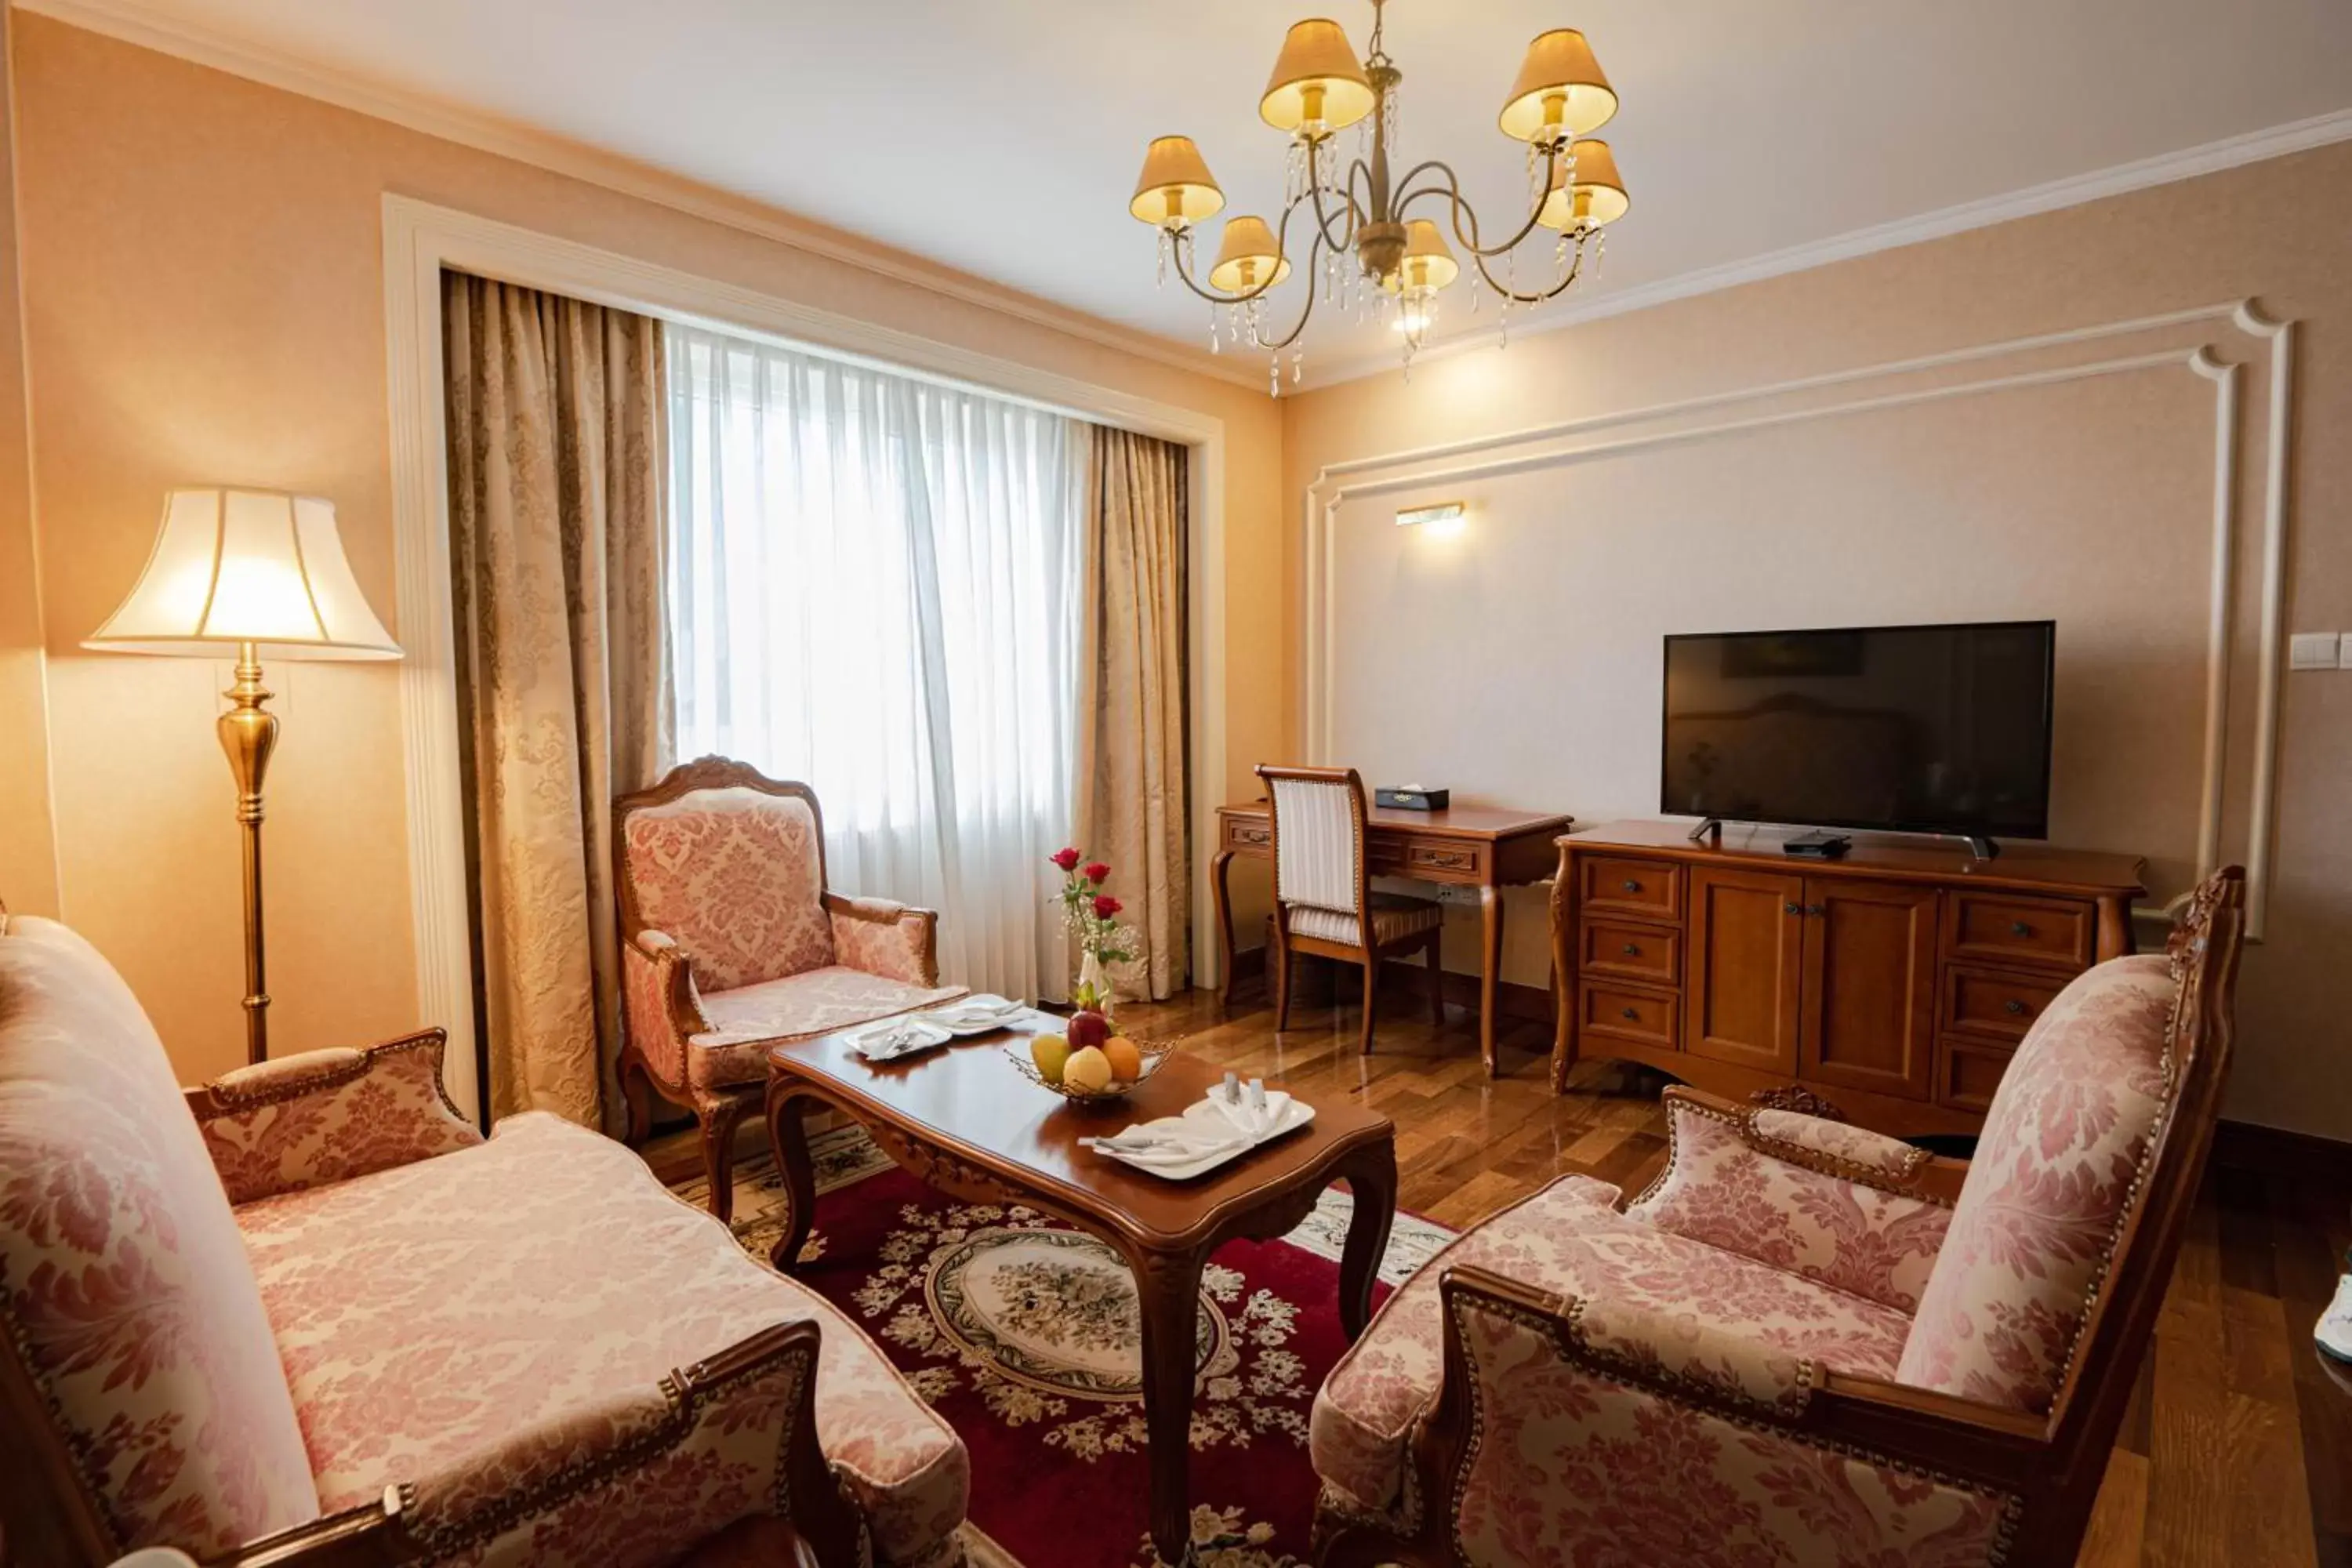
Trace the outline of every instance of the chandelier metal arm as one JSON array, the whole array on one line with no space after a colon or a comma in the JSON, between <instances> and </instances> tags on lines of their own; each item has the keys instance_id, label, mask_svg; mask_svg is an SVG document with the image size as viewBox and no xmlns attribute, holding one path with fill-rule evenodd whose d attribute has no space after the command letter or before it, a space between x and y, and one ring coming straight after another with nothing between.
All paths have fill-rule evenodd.
<instances>
[{"instance_id":1,"label":"chandelier metal arm","mask_svg":"<svg viewBox=\"0 0 2352 1568\"><path fill-rule=\"evenodd\" d=\"M1473 263L1486 284L1508 301L1525 305L1538 304L1559 295L1577 281L1586 252L1586 244L1593 231L1588 228L1580 228L1567 237L1574 240L1575 248L1570 266L1565 275L1553 286L1535 293L1522 293L1497 280L1487 268L1487 257L1483 254L1474 254Z\"/></svg>"},{"instance_id":2,"label":"chandelier metal arm","mask_svg":"<svg viewBox=\"0 0 2352 1568\"><path fill-rule=\"evenodd\" d=\"M1318 228L1311 239L1307 262L1307 280L1302 310L1292 328L1279 339L1268 340L1262 334L1255 319L1251 320L1249 335L1252 345L1259 350L1277 353L1298 341L1311 319L1317 300L1317 293L1314 284L1314 268L1328 241Z\"/></svg>"},{"instance_id":3,"label":"chandelier metal arm","mask_svg":"<svg viewBox=\"0 0 2352 1568\"><path fill-rule=\"evenodd\" d=\"M1276 286L1280 271L1279 265L1265 281L1248 290L1229 294L1216 289L1213 285L1204 288L1192 277L1189 258L1191 247L1188 239L1175 244L1173 258L1176 274L1190 290L1213 305L1239 305L1252 302L1263 297ZM1298 211L1303 197L1295 199L1285 211L1276 234L1276 255L1286 256L1287 233L1293 215ZM1318 232L1315 237L1318 247L1327 237ZM1310 264L1316 250L1310 247Z\"/></svg>"},{"instance_id":4,"label":"chandelier metal arm","mask_svg":"<svg viewBox=\"0 0 2352 1568\"><path fill-rule=\"evenodd\" d=\"M1291 203L1293 210L1301 201L1311 201L1316 214L1318 237L1335 252L1344 252L1352 245L1356 230L1366 218L1366 210L1359 205L1353 192L1355 174L1362 168L1360 160L1351 166L1348 180L1333 192L1346 202L1342 215L1347 222L1337 236L1331 234L1331 216L1325 209L1323 185L1310 161L1308 189Z\"/></svg>"},{"instance_id":5,"label":"chandelier metal arm","mask_svg":"<svg viewBox=\"0 0 2352 1568\"><path fill-rule=\"evenodd\" d=\"M1524 242L1536 228L1549 194L1559 154L1558 142L1547 148L1542 189L1545 196L1537 200L1524 223L1509 239L1491 247L1479 245L1479 228L1475 211L1461 197L1456 173L1444 161L1430 159L1410 170L1400 184L1409 189L1396 203L1396 215L1401 221L1409 207L1423 197L1442 195L1449 199L1453 228L1457 241L1475 258L1502 256ZM1410 190L1413 179L1433 171L1442 175L1444 183Z\"/></svg>"}]
</instances>

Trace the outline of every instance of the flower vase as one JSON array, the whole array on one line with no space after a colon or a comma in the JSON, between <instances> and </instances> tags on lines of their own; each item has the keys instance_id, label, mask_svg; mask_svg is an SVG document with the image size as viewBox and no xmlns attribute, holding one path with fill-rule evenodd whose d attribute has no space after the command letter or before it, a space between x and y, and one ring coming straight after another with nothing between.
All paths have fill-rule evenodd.
<instances>
[{"instance_id":1,"label":"flower vase","mask_svg":"<svg viewBox=\"0 0 2352 1568\"><path fill-rule=\"evenodd\" d=\"M1084 953L1077 979L1074 1000L1082 1007L1091 1007L1108 1019L1113 1012L1113 989L1110 975L1096 952L1089 950Z\"/></svg>"}]
</instances>

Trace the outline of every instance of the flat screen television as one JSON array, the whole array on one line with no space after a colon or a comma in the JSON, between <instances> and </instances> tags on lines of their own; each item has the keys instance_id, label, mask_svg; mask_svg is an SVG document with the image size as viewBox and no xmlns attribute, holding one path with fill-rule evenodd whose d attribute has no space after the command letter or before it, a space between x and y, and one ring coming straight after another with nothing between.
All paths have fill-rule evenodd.
<instances>
[{"instance_id":1,"label":"flat screen television","mask_svg":"<svg viewBox=\"0 0 2352 1568\"><path fill-rule=\"evenodd\" d=\"M2054 622L2031 621L1666 636L1664 642L1662 809L1668 813L1738 821L2031 839L2047 837Z\"/></svg>"}]
</instances>

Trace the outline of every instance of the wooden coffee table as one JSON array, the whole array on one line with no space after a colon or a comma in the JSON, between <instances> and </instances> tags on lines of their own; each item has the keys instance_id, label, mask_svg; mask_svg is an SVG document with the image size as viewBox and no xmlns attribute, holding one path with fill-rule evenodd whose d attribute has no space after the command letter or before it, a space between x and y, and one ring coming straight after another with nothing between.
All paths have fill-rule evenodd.
<instances>
[{"instance_id":1,"label":"wooden coffee table","mask_svg":"<svg viewBox=\"0 0 2352 1568\"><path fill-rule=\"evenodd\" d=\"M835 1108L854 1117L893 1161L937 1189L966 1202L1027 1205L1096 1235L1118 1251L1134 1274L1141 1309L1142 1390L1150 1467L1150 1529L1160 1557L1170 1565L1190 1562L1189 1440L1195 1382L1193 1326L1203 1263L1226 1240L1279 1238L1306 1219L1327 1184L1346 1180L1355 1199L1340 1267L1339 1300L1342 1326L1350 1342L1367 1326L1376 1275L1393 1221L1397 1175L1391 1122L1339 1094L1317 1103L1313 1123L1189 1182L1167 1182L1079 1147L1076 1139L1180 1111L1222 1080L1223 1068L1181 1049L1124 1102L1087 1106L1067 1101L1023 1077L1003 1056L1007 1044L1025 1045L1029 1030L995 1032L892 1064L869 1064L839 1034L776 1047L769 1053L768 1120L788 1199L787 1228L771 1254L777 1268L790 1272L810 1232L815 1189L803 1119L810 1106Z\"/></svg>"}]
</instances>

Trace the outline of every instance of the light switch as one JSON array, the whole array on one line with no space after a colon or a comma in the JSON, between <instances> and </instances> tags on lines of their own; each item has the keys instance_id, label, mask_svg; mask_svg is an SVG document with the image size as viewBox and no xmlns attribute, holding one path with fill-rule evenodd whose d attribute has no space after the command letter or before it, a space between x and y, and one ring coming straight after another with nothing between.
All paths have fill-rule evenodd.
<instances>
[{"instance_id":1,"label":"light switch","mask_svg":"<svg viewBox=\"0 0 2352 1568\"><path fill-rule=\"evenodd\" d=\"M2290 664L2293 670L2339 668L2346 647L2352 645L2352 636L2341 638L2335 633L2294 634L2290 646Z\"/></svg>"}]
</instances>

